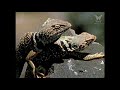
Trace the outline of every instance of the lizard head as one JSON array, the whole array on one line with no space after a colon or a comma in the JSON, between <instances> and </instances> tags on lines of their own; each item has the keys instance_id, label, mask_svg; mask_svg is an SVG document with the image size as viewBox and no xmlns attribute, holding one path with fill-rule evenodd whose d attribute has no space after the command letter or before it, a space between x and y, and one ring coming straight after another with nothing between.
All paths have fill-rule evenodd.
<instances>
[{"instance_id":1,"label":"lizard head","mask_svg":"<svg viewBox=\"0 0 120 90\"><path fill-rule=\"evenodd\" d=\"M69 22L57 19L54 19L48 18L44 23L42 26L42 29L40 31L41 36L43 34L44 35L44 39L41 40L44 42L43 40L49 41L45 43L50 43L54 42L58 39L59 39L61 35L71 27L71 24Z\"/></svg>"},{"instance_id":2,"label":"lizard head","mask_svg":"<svg viewBox=\"0 0 120 90\"><path fill-rule=\"evenodd\" d=\"M96 40L96 36L88 33L86 32L84 32L80 34L75 36L72 41L71 47L75 49L76 50L80 51L83 50L88 46L94 41Z\"/></svg>"}]
</instances>

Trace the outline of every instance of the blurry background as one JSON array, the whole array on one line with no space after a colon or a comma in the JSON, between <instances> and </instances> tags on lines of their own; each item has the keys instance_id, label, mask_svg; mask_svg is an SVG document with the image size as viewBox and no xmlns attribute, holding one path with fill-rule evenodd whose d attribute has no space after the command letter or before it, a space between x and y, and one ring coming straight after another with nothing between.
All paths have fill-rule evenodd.
<instances>
[{"instance_id":1,"label":"blurry background","mask_svg":"<svg viewBox=\"0 0 120 90\"><path fill-rule=\"evenodd\" d=\"M97 36L97 40L95 40L104 46L104 12L16 12L16 45L18 44L20 37L22 37L23 34L27 32L34 32L38 31L38 30L43 23L48 19L46 18L54 18L64 20L66 20L72 24L72 29L74 29L77 34L81 33L81 32L85 31L89 33L93 34Z\"/></svg>"}]
</instances>

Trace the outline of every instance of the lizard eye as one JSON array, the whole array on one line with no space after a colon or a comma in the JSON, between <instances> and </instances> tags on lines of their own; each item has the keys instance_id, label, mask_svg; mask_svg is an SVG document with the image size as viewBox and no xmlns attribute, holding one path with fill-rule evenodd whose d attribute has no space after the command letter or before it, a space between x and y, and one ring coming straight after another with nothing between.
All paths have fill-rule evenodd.
<instances>
[{"instance_id":1,"label":"lizard eye","mask_svg":"<svg viewBox=\"0 0 120 90\"><path fill-rule=\"evenodd\" d=\"M60 25L56 24L57 25L52 25L53 28L58 29L60 28Z\"/></svg>"},{"instance_id":2,"label":"lizard eye","mask_svg":"<svg viewBox=\"0 0 120 90\"><path fill-rule=\"evenodd\" d=\"M93 40L94 39L92 39L91 40L87 40L86 42L88 46Z\"/></svg>"},{"instance_id":3,"label":"lizard eye","mask_svg":"<svg viewBox=\"0 0 120 90\"><path fill-rule=\"evenodd\" d=\"M58 29L61 27L65 27L65 25L61 25L57 24L56 25L52 25L53 28Z\"/></svg>"}]
</instances>

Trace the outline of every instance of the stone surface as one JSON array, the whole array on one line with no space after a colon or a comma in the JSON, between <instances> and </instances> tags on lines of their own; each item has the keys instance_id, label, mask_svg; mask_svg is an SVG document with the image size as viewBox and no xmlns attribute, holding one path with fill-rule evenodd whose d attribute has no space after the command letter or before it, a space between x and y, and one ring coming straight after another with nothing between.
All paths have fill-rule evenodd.
<instances>
[{"instance_id":1,"label":"stone surface","mask_svg":"<svg viewBox=\"0 0 120 90\"><path fill-rule=\"evenodd\" d=\"M64 63L58 64L56 64L52 65L54 66L54 73L50 74L49 77L52 78L104 78L105 75L104 70L105 64L104 66L105 61L104 58L96 59L90 61L76 60L75 60L71 58L69 59L64 59ZM95 53L98 52L104 52L104 47L100 44L95 42L93 43L87 48L82 52L85 52Z\"/></svg>"}]
</instances>

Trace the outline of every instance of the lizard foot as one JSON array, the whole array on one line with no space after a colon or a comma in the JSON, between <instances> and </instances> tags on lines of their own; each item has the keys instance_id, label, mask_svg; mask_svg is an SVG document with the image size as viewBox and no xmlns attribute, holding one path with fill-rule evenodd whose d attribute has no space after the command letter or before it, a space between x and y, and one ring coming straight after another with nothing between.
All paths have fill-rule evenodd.
<instances>
[{"instance_id":1,"label":"lizard foot","mask_svg":"<svg viewBox=\"0 0 120 90\"><path fill-rule=\"evenodd\" d=\"M46 76L42 73L37 73L36 78L46 78Z\"/></svg>"}]
</instances>

